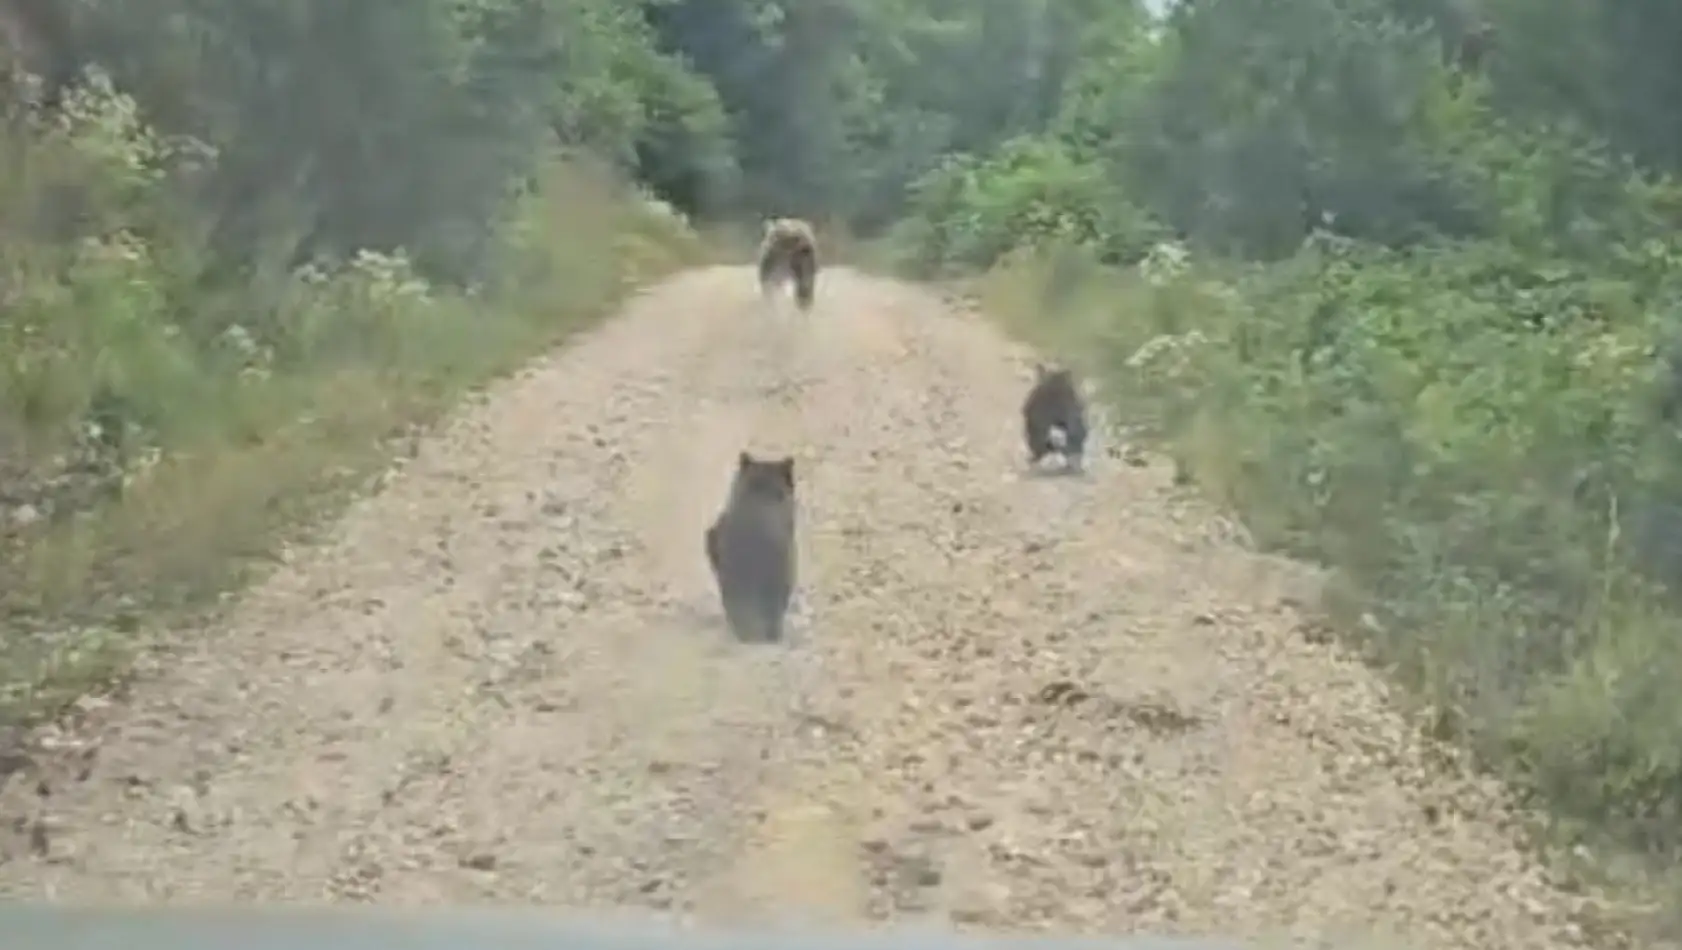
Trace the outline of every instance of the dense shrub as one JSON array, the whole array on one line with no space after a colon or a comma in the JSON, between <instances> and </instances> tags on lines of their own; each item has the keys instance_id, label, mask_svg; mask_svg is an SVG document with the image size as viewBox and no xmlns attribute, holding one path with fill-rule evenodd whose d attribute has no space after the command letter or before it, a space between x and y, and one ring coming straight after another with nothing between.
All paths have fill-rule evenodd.
<instances>
[{"instance_id":1,"label":"dense shrub","mask_svg":"<svg viewBox=\"0 0 1682 950\"><path fill-rule=\"evenodd\" d=\"M1160 440L1204 490L1244 514L1257 541L1339 568L1333 612L1374 656L1423 689L1445 737L1467 741L1569 819L1615 833L1626 845L1670 851L1682 846L1682 762L1667 734L1682 712L1672 684L1682 672L1674 542L1668 532L1682 476L1673 428L1657 419L1655 397L1672 382L1654 357L1682 287L1682 261L1666 257L1637 277L1598 276L1564 261L1523 261L1506 246L1479 244L1390 251L1322 238L1285 263L1261 268L1206 262L1166 244L1137 269L1110 269L1085 250L1064 246L1011 257L982 282L987 302L1029 338L1066 353L1096 375L1129 419Z\"/></svg>"},{"instance_id":2,"label":"dense shrub","mask_svg":"<svg viewBox=\"0 0 1682 950\"><path fill-rule=\"evenodd\" d=\"M382 458L381 441L427 419L466 386L486 380L608 310L629 281L692 259L694 241L684 221L616 183L601 167L556 158L498 222L485 280L468 290L439 286L420 274L404 254L371 251L294 267L282 259L261 261L246 280L211 279L218 252L187 200L182 180L214 170L214 157L193 142L165 140L141 123L135 103L96 72L86 85L67 90L59 108L22 113L0 136L6 187L0 194L0 279L0 572L0 723L48 713L94 678L114 674L135 642L128 629L159 609L185 606L226 584L332 488L350 485Z\"/></svg>"},{"instance_id":3,"label":"dense shrub","mask_svg":"<svg viewBox=\"0 0 1682 950\"><path fill-rule=\"evenodd\" d=\"M892 237L900 265L915 274L978 273L987 304L1025 337L1063 352L1097 376L1133 430L1156 439L1201 488L1244 515L1258 541L1334 567L1326 609L1353 641L1418 689L1439 735L1464 742L1551 812L1569 842L1614 842L1673 869L1682 847L1682 751L1670 733L1682 715L1676 684L1682 668L1682 451L1675 420L1682 403L1682 274L1673 121L1656 110L1656 88L1677 88L1677 74L1641 30L1673 16L1648 4L1605 13L1563 3L1419 4L1408 0L1235 0L1175 7L1158 23L1121 16L1090 37L1069 68L1059 111L1043 129L947 163L922 179ZM1493 58L1473 56L1467 37L1500 38Z\"/></svg>"},{"instance_id":4,"label":"dense shrub","mask_svg":"<svg viewBox=\"0 0 1682 950\"><path fill-rule=\"evenodd\" d=\"M909 214L886 239L898 249L900 258L923 275L955 268L987 267L1013 247L1056 241L1072 242L1095 249L1105 263L1136 261L1161 234L1161 227L1129 203L1098 166L1079 160L1059 142L1025 138L1005 143L997 153L982 159L956 155L911 185Z\"/></svg>"}]
</instances>

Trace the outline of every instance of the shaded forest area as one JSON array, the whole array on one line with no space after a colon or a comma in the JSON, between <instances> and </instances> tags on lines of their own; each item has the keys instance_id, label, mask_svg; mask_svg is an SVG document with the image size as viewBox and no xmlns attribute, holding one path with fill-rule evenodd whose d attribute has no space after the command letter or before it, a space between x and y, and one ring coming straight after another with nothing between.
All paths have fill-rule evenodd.
<instances>
[{"instance_id":1,"label":"shaded forest area","mask_svg":"<svg viewBox=\"0 0 1682 950\"><path fill-rule=\"evenodd\" d=\"M1160 13L1122 0L366 0L351 5L302 0L7 0L0 8L14 63L0 177L0 495L11 574L4 596L13 713L38 710L114 662L102 658L141 612L204 587L205 564L251 553L298 492L391 431L604 309L626 281L691 259L684 217L703 222L795 213L871 240L910 276L968 279L1013 330L1077 360L1201 488L1241 513L1258 541L1337 568L1328 614L1341 630L1418 691L1437 733L1466 745L1557 818L1559 841L1637 852L1671 868L1682 855L1682 601L1682 357L1676 315L1682 283L1682 117L1666 104L1682 93L1682 7L1649 0L1195 0ZM601 189L603 176L647 189Z\"/></svg>"}]
</instances>

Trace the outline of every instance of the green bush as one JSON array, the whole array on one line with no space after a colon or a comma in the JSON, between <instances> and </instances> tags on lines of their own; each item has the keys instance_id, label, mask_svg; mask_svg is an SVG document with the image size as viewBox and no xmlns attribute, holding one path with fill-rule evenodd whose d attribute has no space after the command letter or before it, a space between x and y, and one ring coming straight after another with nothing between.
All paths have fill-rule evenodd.
<instances>
[{"instance_id":1,"label":"green bush","mask_svg":"<svg viewBox=\"0 0 1682 950\"><path fill-rule=\"evenodd\" d=\"M1476 244L1391 251L1321 238L1279 266L1257 267L1197 261L1176 245L1161 246L1137 269L1107 269L1090 250L1062 247L1015 255L982 281L983 297L1022 333L1085 366L1126 414L1159 438L1203 489L1243 514L1258 541L1337 567L1341 626L1422 691L1444 736L1465 741L1564 817L1641 849L1682 852L1682 754L1670 735L1682 715L1682 641L1675 636L1682 610L1656 580L1676 568L1643 538L1657 505L1674 504L1682 479L1673 432L1654 417L1655 352L1682 284L1682 259L1662 253L1622 277L1592 272L1562 260L1525 259L1505 245Z\"/></svg>"},{"instance_id":2,"label":"green bush","mask_svg":"<svg viewBox=\"0 0 1682 950\"><path fill-rule=\"evenodd\" d=\"M1082 161L1057 142L1025 138L1008 142L985 160L956 155L912 185L909 216L886 237L897 258L918 274L926 275L989 266L1012 248L1046 242L1069 242L1095 249L1105 262L1132 262L1163 234L1155 222L1130 205L1109 182L1100 166Z\"/></svg>"},{"instance_id":3,"label":"green bush","mask_svg":"<svg viewBox=\"0 0 1682 950\"><path fill-rule=\"evenodd\" d=\"M264 557L281 532L358 482L387 457L383 442L437 415L466 387L486 381L608 312L630 284L695 259L696 243L685 222L581 159L554 160L500 223L484 282L460 291L429 284L403 255L369 252L295 268L270 260L240 282L212 276L215 254L175 187L204 150L165 145L139 122L134 102L97 77L55 112L32 114L0 135L7 187L0 195L0 272L6 304L0 311L0 575L0 725L49 714L95 679L120 673L138 624L224 588Z\"/></svg>"},{"instance_id":4,"label":"green bush","mask_svg":"<svg viewBox=\"0 0 1682 950\"><path fill-rule=\"evenodd\" d=\"M949 163L920 181L893 248L908 271L929 276L979 271L984 305L1027 339L1058 352L1098 379L1123 420L1172 455L1180 474L1243 517L1259 543L1332 567L1324 610L1336 628L1416 690L1435 734L1468 746L1550 814L1566 842L1613 843L1673 870L1682 850L1682 752L1669 734L1682 718L1682 639L1682 448L1674 429L1682 401L1682 349L1675 340L1682 273L1675 228L1682 195L1669 167L1639 167L1626 146L1662 120L1649 106L1617 105L1612 89L1634 82L1598 59L1545 90L1518 88L1514 74L1540 75L1546 45L1619 52L1648 11L1601 16L1564 4L1497 4L1486 10L1530 39L1503 46L1487 75L1454 58L1468 24L1390 0L1235 2L1178 6L1161 22L1097 33L1068 71L1058 113L1045 131Z\"/></svg>"}]
</instances>

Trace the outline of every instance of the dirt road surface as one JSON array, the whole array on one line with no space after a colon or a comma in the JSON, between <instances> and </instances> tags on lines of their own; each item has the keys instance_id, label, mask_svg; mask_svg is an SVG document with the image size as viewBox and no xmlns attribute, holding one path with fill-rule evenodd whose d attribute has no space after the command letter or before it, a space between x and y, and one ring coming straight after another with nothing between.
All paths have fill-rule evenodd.
<instances>
[{"instance_id":1,"label":"dirt road surface","mask_svg":"<svg viewBox=\"0 0 1682 950\"><path fill-rule=\"evenodd\" d=\"M129 695L58 738L79 770L13 774L0 797L0 897L61 900L514 903L650 908L701 921L843 924L932 919L969 929L1227 935L1322 947L1361 934L1359 946L1506 949L1587 946L1578 897L1555 888L1525 851L1496 791L1441 767L1360 664L1304 637L1292 598L1297 571L1245 550L1152 466L1130 467L1100 444L1084 478L1028 477L1015 412L1032 372L1028 354L920 289L836 269L825 274L813 313L764 309L746 267L691 272L640 295L621 317L470 405L318 544L298 550L208 629L192 630ZM735 645L726 635L700 545L740 449L796 455L804 562L789 644Z\"/></svg>"}]
</instances>

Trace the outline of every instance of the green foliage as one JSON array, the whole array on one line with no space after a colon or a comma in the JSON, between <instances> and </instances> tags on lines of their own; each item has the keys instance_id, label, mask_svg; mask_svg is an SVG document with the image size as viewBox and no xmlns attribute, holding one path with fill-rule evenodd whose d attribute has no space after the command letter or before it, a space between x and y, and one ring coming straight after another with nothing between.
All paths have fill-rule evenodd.
<instances>
[{"instance_id":1,"label":"green foliage","mask_svg":"<svg viewBox=\"0 0 1682 950\"><path fill-rule=\"evenodd\" d=\"M798 214L874 235L899 216L911 184L937 168L950 152L984 152L1018 135L1043 131L1059 111L1059 94L1093 25L1143 22L1140 6L1082 0L1024 2L1014 0L956 3L945 0L847 0L650 0L645 11L663 50L691 65L715 86L730 118L730 138L744 187L715 211L758 214ZM682 194L667 193L690 211L698 208Z\"/></svg>"},{"instance_id":2,"label":"green foliage","mask_svg":"<svg viewBox=\"0 0 1682 950\"><path fill-rule=\"evenodd\" d=\"M1014 260L991 277L995 303L1022 319L1024 333L1080 357L1120 405L1133 406L1199 483L1245 515L1258 541L1335 565L1363 597L1349 612L1368 619L1351 625L1378 657L1424 688L1448 734L1473 744L1569 817L1595 824L1642 848L1682 846L1674 819L1682 766L1664 744L1644 748L1682 715L1682 704L1663 686L1682 674L1672 601L1651 580L1675 570L1672 551L1651 546L1655 506L1674 505L1682 473L1672 431L1653 420L1654 351L1682 282L1682 258L1665 261L1663 280L1592 273L1565 261L1528 259L1500 244L1430 247L1398 252L1321 238L1282 266L1236 269L1216 263L1164 267L1171 245L1134 272L1058 261L1078 249Z\"/></svg>"},{"instance_id":3,"label":"green foliage","mask_svg":"<svg viewBox=\"0 0 1682 950\"><path fill-rule=\"evenodd\" d=\"M56 73L95 62L144 105L149 121L169 136L189 136L212 149L218 160L194 180L193 197L216 236L219 264L237 270L275 254L296 262L318 255L343 257L364 248L390 252L403 247L429 277L461 283L479 279L495 244L494 225L507 210L512 184L535 175L556 139L659 179L688 173L701 188L729 191L735 171L721 104L711 88L676 60L658 52L639 5L600 0L379 0L347 5L304 0L253 0L244 3L167 0L144 9L108 0L94 0L67 7L57 30L41 32ZM19 4L18 17L33 27L35 4Z\"/></svg>"},{"instance_id":4,"label":"green foliage","mask_svg":"<svg viewBox=\"0 0 1682 950\"><path fill-rule=\"evenodd\" d=\"M900 264L919 275L985 269L984 296L1020 332L1086 366L1140 431L1156 437L1203 489L1242 513L1263 543L1330 564L1339 578L1325 607L1354 640L1421 692L1443 736L1465 742L1553 813L1570 838L1616 842L1672 868L1682 848L1682 759L1671 734L1682 713L1674 684L1682 674L1682 451L1674 424L1682 404L1682 352L1676 338L1682 293L1682 245L1677 242L1682 131L1667 104L1682 82L1668 7L1451 0L1227 0L1176 5L1162 21L1093 12L1062 73L1057 109L918 175L892 239ZM1493 53L1474 63L1476 38L1495 38Z\"/></svg>"},{"instance_id":5,"label":"green foliage","mask_svg":"<svg viewBox=\"0 0 1682 950\"><path fill-rule=\"evenodd\" d=\"M339 255L318 244L309 262L298 262L288 233L262 228L247 247L228 247L225 208L215 188L245 141L226 149L153 130L140 104L96 69L46 104L18 109L0 124L0 285L0 576L0 727L51 713L97 680L120 674L140 624L223 589L265 556L280 534L383 462L386 442L434 416L466 387L481 383L609 311L629 283L695 259L696 242L684 219L615 176L613 148L597 145L598 160L563 149L548 99L503 111L505 126L482 146L530 152L500 167L499 198L477 206L492 217L474 224L472 285L451 285L404 248L361 247ZM421 246L438 249L463 236L456 213L472 201L420 214L403 230ZM485 31L476 40L502 56L515 47ZM298 194L294 182L280 181L255 199ZM645 47L627 72L659 59ZM381 216L338 218L346 226Z\"/></svg>"},{"instance_id":6,"label":"green foliage","mask_svg":"<svg viewBox=\"0 0 1682 950\"><path fill-rule=\"evenodd\" d=\"M986 158L955 155L913 184L909 204L911 214L888 239L903 249L906 263L927 274L949 266L986 267L1012 248L1044 242L1073 242L1097 249L1107 263L1135 261L1162 235L1154 221L1131 205L1097 165L1076 159L1071 149L1056 141L1026 138L1008 141Z\"/></svg>"}]
</instances>

